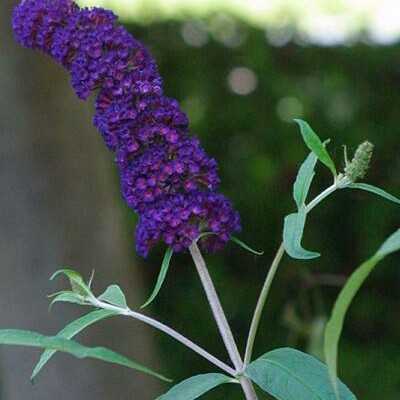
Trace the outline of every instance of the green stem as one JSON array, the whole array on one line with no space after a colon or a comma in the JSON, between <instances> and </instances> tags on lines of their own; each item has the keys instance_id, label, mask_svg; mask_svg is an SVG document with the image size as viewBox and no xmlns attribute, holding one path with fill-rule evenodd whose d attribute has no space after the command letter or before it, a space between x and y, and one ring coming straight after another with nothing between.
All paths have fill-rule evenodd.
<instances>
[{"instance_id":1,"label":"green stem","mask_svg":"<svg viewBox=\"0 0 400 400\"><path fill-rule=\"evenodd\" d=\"M276 254L269 270L265 281L260 294L258 300L253 317L246 345L246 348L244 360L244 365L246 366L250 363L255 339L258 328L259 323L264 306L274 278L279 265L285 251L283 242L282 242Z\"/></svg>"},{"instance_id":2,"label":"green stem","mask_svg":"<svg viewBox=\"0 0 400 400\"><path fill-rule=\"evenodd\" d=\"M269 270L265 281L260 293L254 313L249 331L244 359L244 369L251 361L255 339L257 332L262 312L265 306L266 300L268 295L274 278L285 251L284 245L283 241L280 245ZM333 184L331 185L312 200L306 207L306 213L310 211L324 199L336 190L344 188L351 183L347 177L340 174L335 180Z\"/></svg>"}]
</instances>

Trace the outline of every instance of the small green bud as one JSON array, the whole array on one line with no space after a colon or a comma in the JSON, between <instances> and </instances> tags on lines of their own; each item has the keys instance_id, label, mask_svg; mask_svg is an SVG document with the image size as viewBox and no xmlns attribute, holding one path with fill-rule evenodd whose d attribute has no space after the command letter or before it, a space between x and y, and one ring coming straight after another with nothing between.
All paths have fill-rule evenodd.
<instances>
[{"instance_id":1,"label":"small green bud","mask_svg":"<svg viewBox=\"0 0 400 400\"><path fill-rule=\"evenodd\" d=\"M369 168L373 152L373 144L368 141L364 141L363 143L359 145L355 153L353 158L350 163L346 166L345 171L345 175L354 183L355 181L364 177Z\"/></svg>"}]
</instances>

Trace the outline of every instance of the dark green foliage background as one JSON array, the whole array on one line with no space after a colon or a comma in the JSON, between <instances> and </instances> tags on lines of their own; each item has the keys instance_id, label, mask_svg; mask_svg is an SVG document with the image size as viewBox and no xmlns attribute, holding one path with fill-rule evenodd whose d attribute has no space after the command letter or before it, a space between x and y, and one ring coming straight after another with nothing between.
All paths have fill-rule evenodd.
<instances>
[{"instance_id":1,"label":"dark green foliage background","mask_svg":"<svg viewBox=\"0 0 400 400\"><path fill-rule=\"evenodd\" d=\"M400 113L400 46L384 47L359 44L349 47L325 48L290 44L280 48L270 47L263 32L242 25L247 39L238 48L228 48L212 39L203 47L189 47L182 38L178 22L142 28L132 26L132 32L151 48L165 82L165 93L179 100L192 121L190 130L200 138L207 152L219 160L222 189L241 213L243 228L241 239L266 253L258 258L229 243L221 254L206 257L239 344L243 350L252 312L269 264L280 242L283 217L296 209L290 193L299 166L307 154L297 126L279 118L277 107L281 98L296 97L303 106L303 115L293 115L307 120L322 139L331 138L329 149L339 169L343 168L342 145L346 144L351 152L366 138L375 144L375 155L367 181L400 195ZM263 316L255 351L257 356L270 349L289 345L305 349L309 340L307 331L303 336L295 333L296 313L305 331L316 317L329 314L339 287L309 285L309 275L333 274L345 276L374 252L382 241L399 226L399 207L364 192L342 191L327 200L311 214L305 230L304 247L323 253L321 258L307 262L284 259ZM398 400L400 395L400 295L399 290L400 278L399 257L391 256L378 268L356 299L347 318L340 351L339 374L361 400ZM194 268L188 255L173 256L167 280L151 311L223 359L228 360L209 311ZM216 370L197 356L162 335L160 343L164 356L164 369L178 381L191 375ZM258 75L258 87L251 95L243 96L232 93L227 84L227 75L236 66L247 66ZM145 263L149 292L156 279L164 248L159 247ZM241 399L238 387L230 386L212 391L204 399ZM310 195L314 195L330 184L329 170L320 166Z\"/></svg>"}]
</instances>

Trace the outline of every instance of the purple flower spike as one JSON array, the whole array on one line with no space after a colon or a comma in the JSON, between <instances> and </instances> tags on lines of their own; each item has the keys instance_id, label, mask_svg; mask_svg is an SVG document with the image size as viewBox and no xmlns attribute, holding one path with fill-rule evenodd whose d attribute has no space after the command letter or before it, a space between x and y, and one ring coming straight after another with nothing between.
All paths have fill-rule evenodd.
<instances>
[{"instance_id":1,"label":"purple flower spike","mask_svg":"<svg viewBox=\"0 0 400 400\"><path fill-rule=\"evenodd\" d=\"M13 30L17 41L26 47L48 54L69 71L73 88L78 97L84 100L88 98L93 90L98 90L93 121L108 148L115 153L115 160L120 169L122 194L126 202L140 216L136 231L137 251L145 257L156 242L163 241L177 252L188 247L203 232L211 232L200 240L207 251L214 252L220 250L234 231L240 231L240 218L230 202L221 194L216 193L219 183L216 161L207 155L196 138L190 137L188 129L188 119L176 100L165 97L162 90L163 83L154 60L146 48L123 27L116 24L117 16L110 11L101 8L81 9L72 0L24 0L15 9L12 19Z\"/></svg>"}]
</instances>

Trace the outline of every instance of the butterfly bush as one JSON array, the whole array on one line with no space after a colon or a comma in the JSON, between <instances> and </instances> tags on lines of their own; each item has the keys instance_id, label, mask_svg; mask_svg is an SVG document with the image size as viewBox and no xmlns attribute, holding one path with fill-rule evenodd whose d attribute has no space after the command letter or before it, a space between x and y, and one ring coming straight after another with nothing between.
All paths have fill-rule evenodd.
<instances>
[{"instance_id":1,"label":"butterfly bush","mask_svg":"<svg viewBox=\"0 0 400 400\"><path fill-rule=\"evenodd\" d=\"M188 247L230 360L226 363L174 329L157 320L128 307L124 293L118 285L111 285L97 297L91 289L92 277L86 282L79 273L70 269L59 270L51 276L64 275L70 280L71 289L56 293L52 302L70 302L93 307L97 310L72 322L54 337L18 329L0 329L0 344L31 346L60 350L81 357L90 357L126 366L168 381L164 376L105 348L92 348L80 345L71 339L78 332L103 318L118 315L133 318L161 331L204 358L225 373L208 373L189 377L160 396L156 400L188 400L197 398L219 385L234 382L240 385L246 400L258 400L256 386L278 400L295 399L356 400L355 394L337 377L338 345L348 307L363 283L378 263L390 254L400 250L400 229L393 233L376 252L353 272L339 294L324 332L323 349L326 365L309 355L292 348L274 349L253 360L253 351L262 313L279 266L285 254L301 261L319 257L319 253L306 250L302 244L307 215L320 203L337 190L354 189L368 191L400 205L400 199L384 190L360 180L364 178L372 158L373 146L368 140L360 144L349 163L346 147L343 154L345 168L338 171L327 149L328 141L322 141L307 122L297 119L304 142L311 152L300 167L293 186L293 194L296 210L285 217L281 242L271 263L257 301L249 329L244 354L240 351L202 254L196 243L200 240L207 251L217 251L231 238L233 231L240 231L240 220L230 201L217 191L220 184L217 162L208 156L196 138L190 135L187 118L176 100L163 96L163 83L153 59L146 48L124 28L116 24L117 18L112 12L99 8L81 9L71 0L25 0L15 9L12 20L16 39L25 46L48 54L70 72L73 89L79 98L86 101L95 90L93 122L101 134L108 149L115 154L115 160L120 170L122 194L126 202L139 216L136 232L137 251L145 257L156 242L163 241L168 245L153 292L141 308L146 307L156 298L166 277L172 254ZM330 170L333 182L311 200L307 199L318 161ZM49 359L44 352L32 374L33 380ZM233 241L254 254L262 255L233 236ZM66 330L72 334L65 339Z\"/></svg>"},{"instance_id":2,"label":"butterfly bush","mask_svg":"<svg viewBox=\"0 0 400 400\"><path fill-rule=\"evenodd\" d=\"M94 105L95 110L93 121L109 150L115 153L115 160L120 170L122 194L126 202L139 216L136 232L136 246L139 253L145 257L156 242L163 241L177 252L188 247L203 232L214 233L201 239L206 251L217 252L229 239L233 231L240 231L240 218L229 200L217 191L220 182L217 172L217 162L207 155L197 139L190 136L187 117L176 100L166 97L163 93L163 83L154 60L147 49L122 26L116 24L117 16L110 11L99 8L80 8L70 0L25 0L15 9L12 20L14 33L18 42L31 49L43 51L69 71L73 89L80 99L87 100L94 90L97 96Z\"/></svg>"}]
</instances>

